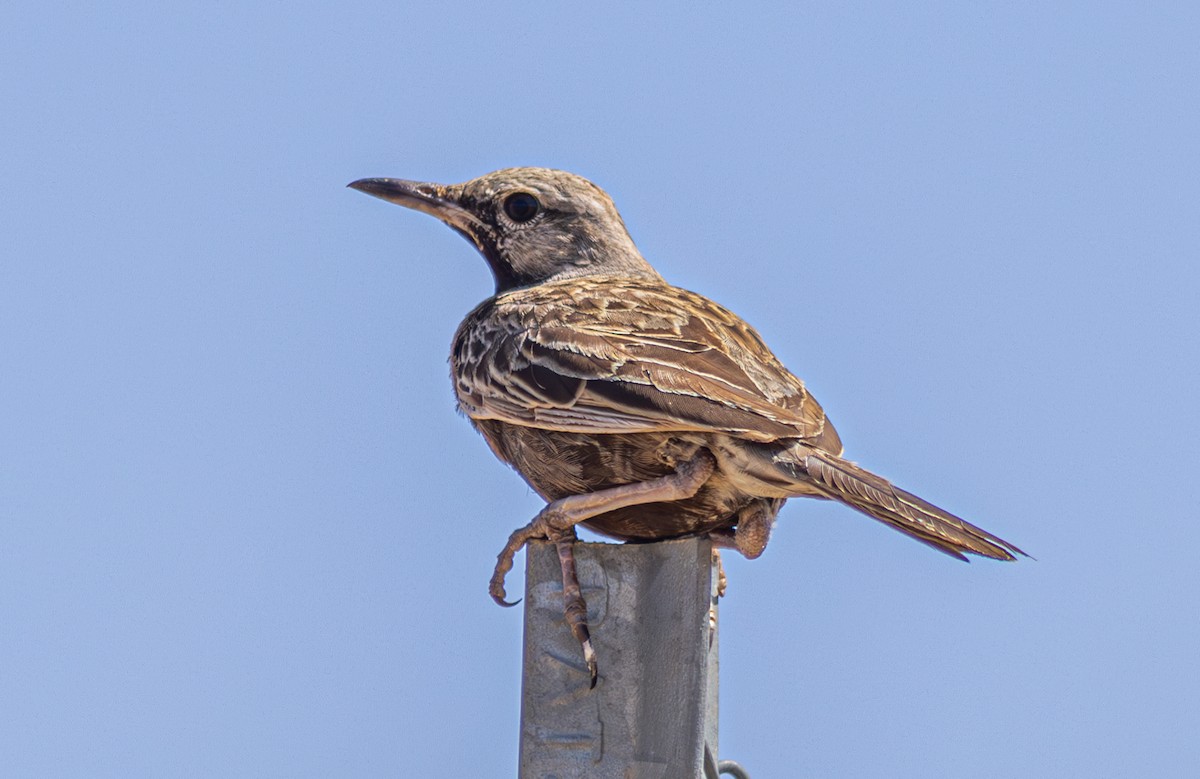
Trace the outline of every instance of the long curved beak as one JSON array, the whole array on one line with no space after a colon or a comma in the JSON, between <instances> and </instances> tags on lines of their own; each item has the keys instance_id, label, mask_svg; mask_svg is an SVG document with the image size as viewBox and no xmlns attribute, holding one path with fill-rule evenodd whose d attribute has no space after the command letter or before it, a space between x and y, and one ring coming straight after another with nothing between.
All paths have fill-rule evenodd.
<instances>
[{"instance_id":1,"label":"long curved beak","mask_svg":"<svg viewBox=\"0 0 1200 779\"><path fill-rule=\"evenodd\" d=\"M482 249L486 238L491 232L487 225L455 200L445 185L390 178L365 178L349 183L348 187L396 204L434 216L467 237Z\"/></svg>"}]
</instances>

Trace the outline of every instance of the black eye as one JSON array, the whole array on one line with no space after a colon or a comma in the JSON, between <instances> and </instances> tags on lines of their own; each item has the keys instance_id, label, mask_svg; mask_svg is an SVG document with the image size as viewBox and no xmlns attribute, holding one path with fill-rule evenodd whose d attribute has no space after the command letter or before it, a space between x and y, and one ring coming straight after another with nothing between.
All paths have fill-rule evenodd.
<instances>
[{"instance_id":1,"label":"black eye","mask_svg":"<svg viewBox=\"0 0 1200 779\"><path fill-rule=\"evenodd\" d=\"M540 203L533 195L523 192L517 192L507 197L503 203L504 212L511 220L517 223L524 223L533 219L540 210Z\"/></svg>"}]
</instances>

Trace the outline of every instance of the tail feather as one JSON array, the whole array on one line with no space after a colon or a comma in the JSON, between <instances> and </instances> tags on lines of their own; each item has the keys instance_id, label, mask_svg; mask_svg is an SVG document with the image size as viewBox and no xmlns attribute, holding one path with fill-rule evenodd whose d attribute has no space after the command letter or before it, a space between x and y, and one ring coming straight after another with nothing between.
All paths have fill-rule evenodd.
<instances>
[{"instance_id":1,"label":"tail feather","mask_svg":"<svg viewBox=\"0 0 1200 779\"><path fill-rule=\"evenodd\" d=\"M896 487L886 480L848 461L831 454L815 451L809 453L804 461L807 474L827 496L889 525L934 548L965 561L964 552L1000 560L1016 560L1015 555L1028 556L1017 547L914 495Z\"/></svg>"}]
</instances>

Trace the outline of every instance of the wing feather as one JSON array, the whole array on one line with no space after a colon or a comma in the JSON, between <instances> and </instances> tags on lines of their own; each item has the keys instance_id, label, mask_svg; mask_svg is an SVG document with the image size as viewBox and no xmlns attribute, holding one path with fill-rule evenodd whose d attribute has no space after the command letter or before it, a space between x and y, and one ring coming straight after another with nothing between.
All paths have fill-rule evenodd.
<instances>
[{"instance_id":1,"label":"wing feather","mask_svg":"<svg viewBox=\"0 0 1200 779\"><path fill-rule=\"evenodd\" d=\"M656 281L590 277L549 283L503 294L484 303L467 318L456 336L452 368L462 410L473 418L581 432L717 431L753 440L807 439L828 451L841 452L840 442L820 407L801 382L783 366L753 329L727 310L701 296Z\"/></svg>"}]
</instances>

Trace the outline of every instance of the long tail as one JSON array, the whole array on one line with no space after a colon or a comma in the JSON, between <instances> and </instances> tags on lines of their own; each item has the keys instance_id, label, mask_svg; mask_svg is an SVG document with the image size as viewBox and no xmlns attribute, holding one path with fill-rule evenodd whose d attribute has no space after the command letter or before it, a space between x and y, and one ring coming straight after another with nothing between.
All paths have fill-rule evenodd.
<instances>
[{"instance_id":1,"label":"long tail","mask_svg":"<svg viewBox=\"0 0 1200 779\"><path fill-rule=\"evenodd\" d=\"M1015 546L893 485L885 479L835 455L811 450L803 462L808 475L827 496L872 517L941 551L965 561L964 552L1001 560L1016 560L1015 555L1028 556Z\"/></svg>"}]
</instances>

